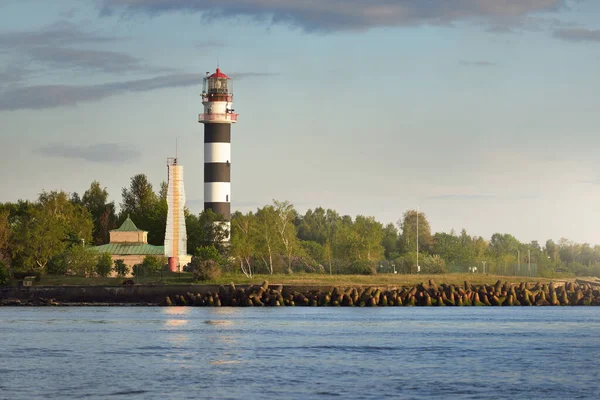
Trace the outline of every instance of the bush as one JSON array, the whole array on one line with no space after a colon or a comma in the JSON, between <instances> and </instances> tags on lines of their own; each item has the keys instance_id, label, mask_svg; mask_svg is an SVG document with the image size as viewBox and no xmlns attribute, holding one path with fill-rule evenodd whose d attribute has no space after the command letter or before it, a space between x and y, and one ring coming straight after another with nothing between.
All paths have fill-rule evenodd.
<instances>
[{"instance_id":1,"label":"bush","mask_svg":"<svg viewBox=\"0 0 600 400\"><path fill-rule=\"evenodd\" d=\"M41 273L42 272L29 270L30 271L17 271L13 272L13 278L16 280L22 280L26 278L24 277L31 276L35 276L35 281L38 282L41 280Z\"/></svg>"},{"instance_id":2,"label":"bush","mask_svg":"<svg viewBox=\"0 0 600 400\"><path fill-rule=\"evenodd\" d=\"M148 275L148 271L147 270L144 266L143 264L135 264L132 268L132 275L137 278L138 277Z\"/></svg>"},{"instance_id":3,"label":"bush","mask_svg":"<svg viewBox=\"0 0 600 400\"><path fill-rule=\"evenodd\" d=\"M448 272L448 271L445 265L445 261L438 255L430 256L428 255L423 258L422 264L421 262L422 268L422 273L431 274L443 274Z\"/></svg>"},{"instance_id":4,"label":"bush","mask_svg":"<svg viewBox=\"0 0 600 400\"><path fill-rule=\"evenodd\" d=\"M222 262L222 258L218 250L213 244L206 246L201 246L196 249L196 256L202 261L206 261L210 260L214 261L219 264L223 263Z\"/></svg>"},{"instance_id":5,"label":"bush","mask_svg":"<svg viewBox=\"0 0 600 400\"><path fill-rule=\"evenodd\" d=\"M218 263L212 260L201 260L197 257L193 257L190 264L193 268L194 280L198 281L217 280L221 275L221 268Z\"/></svg>"},{"instance_id":6,"label":"bush","mask_svg":"<svg viewBox=\"0 0 600 400\"><path fill-rule=\"evenodd\" d=\"M349 265L343 272L347 274L366 275L376 275L377 273L376 267L377 263L376 262L363 260L364 261L357 261Z\"/></svg>"},{"instance_id":7,"label":"bush","mask_svg":"<svg viewBox=\"0 0 600 400\"><path fill-rule=\"evenodd\" d=\"M111 272L113 264L112 258L110 254L106 253L99 255L95 269L96 273L101 277L105 277Z\"/></svg>"},{"instance_id":8,"label":"bush","mask_svg":"<svg viewBox=\"0 0 600 400\"><path fill-rule=\"evenodd\" d=\"M123 259L119 259L114 261L114 269L116 273L119 277L123 277L127 275L129 272L129 267L125 264Z\"/></svg>"},{"instance_id":9,"label":"bush","mask_svg":"<svg viewBox=\"0 0 600 400\"><path fill-rule=\"evenodd\" d=\"M4 285L8 285L10 281L10 278L8 270L4 262L0 261L0 286Z\"/></svg>"}]
</instances>

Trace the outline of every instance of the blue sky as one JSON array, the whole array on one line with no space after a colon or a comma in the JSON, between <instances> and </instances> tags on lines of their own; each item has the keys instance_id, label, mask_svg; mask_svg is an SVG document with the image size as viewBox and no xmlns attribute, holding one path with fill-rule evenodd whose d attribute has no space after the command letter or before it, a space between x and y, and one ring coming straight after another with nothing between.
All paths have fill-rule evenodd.
<instances>
[{"instance_id":1,"label":"blue sky","mask_svg":"<svg viewBox=\"0 0 600 400\"><path fill-rule=\"evenodd\" d=\"M396 222L406 209L419 208L427 214L434 231L466 230L488 238L495 232L510 232L523 241L566 238L600 245L600 170L597 99L600 88L600 3L590 0L432 0L428 1L390 0L269 1L261 0L100 0L77 1L3 0L0 4L0 201L35 198L41 190L61 189L82 194L94 178L107 188L113 200L120 203L120 191L136 173L146 173L156 188L166 177L165 158L174 154L177 136L189 207L199 213L203 200L203 128L196 120L202 109L200 95L203 73L214 70L218 62L224 72L234 77L235 107L241 118L232 133L232 210L249 211L276 199L291 201L301 213L318 205L352 215L372 215L382 222Z\"/></svg>"}]
</instances>

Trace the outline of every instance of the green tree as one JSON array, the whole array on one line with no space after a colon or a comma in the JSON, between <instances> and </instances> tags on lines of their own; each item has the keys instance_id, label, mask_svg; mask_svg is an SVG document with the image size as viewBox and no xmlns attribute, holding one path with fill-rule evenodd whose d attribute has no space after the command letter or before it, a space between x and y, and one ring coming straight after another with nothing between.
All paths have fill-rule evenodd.
<instances>
[{"instance_id":1,"label":"green tree","mask_svg":"<svg viewBox=\"0 0 600 400\"><path fill-rule=\"evenodd\" d=\"M223 216L216 213L210 209L202 211L199 215L198 220L198 225L200 228L200 234L198 240L199 244L196 248L203 246L207 246L212 245L216 247L220 254L225 254L227 239L229 236L229 232Z\"/></svg>"},{"instance_id":2,"label":"green tree","mask_svg":"<svg viewBox=\"0 0 600 400\"><path fill-rule=\"evenodd\" d=\"M152 255L147 255L144 259L142 263L143 268L149 273L147 274L153 275L158 274L163 269L166 264L164 257L160 257Z\"/></svg>"},{"instance_id":3,"label":"green tree","mask_svg":"<svg viewBox=\"0 0 600 400\"><path fill-rule=\"evenodd\" d=\"M8 210L0 210L0 261L6 265L10 265L10 247L11 229L9 219L10 214Z\"/></svg>"},{"instance_id":4,"label":"green tree","mask_svg":"<svg viewBox=\"0 0 600 400\"><path fill-rule=\"evenodd\" d=\"M238 211L233 214L231 220L231 226L232 230L231 239L231 254L240 265L240 269L245 276L251 279L254 274L254 264L253 260L256 238L254 234L256 230L255 225L256 219L252 211L245 215Z\"/></svg>"},{"instance_id":5,"label":"green tree","mask_svg":"<svg viewBox=\"0 0 600 400\"><path fill-rule=\"evenodd\" d=\"M394 254L397 254L398 250L398 231L393 223L389 223L383 228L382 237L382 241L381 243L384 249L384 255L387 260L391 259Z\"/></svg>"},{"instance_id":6,"label":"green tree","mask_svg":"<svg viewBox=\"0 0 600 400\"><path fill-rule=\"evenodd\" d=\"M76 245L69 248L65 254L65 266L67 270L79 276L93 276L96 271L99 255L87 246L80 245Z\"/></svg>"},{"instance_id":7,"label":"green tree","mask_svg":"<svg viewBox=\"0 0 600 400\"><path fill-rule=\"evenodd\" d=\"M353 226L357 236L360 240L360 260L377 261L383 257L384 249L382 245L383 235L383 229L382 224L376 221L374 217L367 217L360 215L358 215L355 220Z\"/></svg>"},{"instance_id":8,"label":"green tree","mask_svg":"<svg viewBox=\"0 0 600 400\"><path fill-rule=\"evenodd\" d=\"M109 243L109 230L116 228L116 219L114 202L108 202L108 193L106 189L101 187L99 182L94 180L91 184L89 189L83 195L81 204L91 213L94 225L93 242L98 245Z\"/></svg>"},{"instance_id":9,"label":"green tree","mask_svg":"<svg viewBox=\"0 0 600 400\"><path fill-rule=\"evenodd\" d=\"M417 230L419 239L418 243L419 247L419 251L429 252L433 243L430 225L425 214L416 210L409 210L404 213L402 220L398 222L399 228L402 233L400 243L403 251L406 252L415 251L417 246ZM417 220L418 222L418 229L417 226Z\"/></svg>"},{"instance_id":10,"label":"green tree","mask_svg":"<svg viewBox=\"0 0 600 400\"><path fill-rule=\"evenodd\" d=\"M129 215L139 228L148 231L148 243L156 245L162 245L164 241L168 208L167 203L165 198L160 198L153 190L152 185L144 174L138 174L131 178L130 184L129 188L122 188L122 197L121 210L119 219L122 223Z\"/></svg>"},{"instance_id":11,"label":"green tree","mask_svg":"<svg viewBox=\"0 0 600 400\"><path fill-rule=\"evenodd\" d=\"M205 245L198 248L195 253L199 260L203 261L212 260L220 264L222 263L222 259L221 255L216 247L212 244L207 246Z\"/></svg>"},{"instance_id":12,"label":"green tree","mask_svg":"<svg viewBox=\"0 0 600 400\"><path fill-rule=\"evenodd\" d=\"M125 263L123 259L116 259L114 263L114 269L116 273L119 277L125 277L129 272L129 268Z\"/></svg>"},{"instance_id":13,"label":"green tree","mask_svg":"<svg viewBox=\"0 0 600 400\"><path fill-rule=\"evenodd\" d=\"M107 253L103 253L98 257L95 269L95 271L100 277L105 277L109 275L113 268L113 263L111 255Z\"/></svg>"},{"instance_id":14,"label":"green tree","mask_svg":"<svg viewBox=\"0 0 600 400\"><path fill-rule=\"evenodd\" d=\"M1 259L0 262L0 286L7 285L10 281L10 276L5 264Z\"/></svg>"},{"instance_id":15,"label":"green tree","mask_svg":"<svg viewBox=\"0 0 600 400\"><path fill-rule=\"evenodd\" d=\"M277 216L275 224L282 244L285 251L285 255L288 262L288 272L291 272L292 268L292 259L294 252L299 249L299 242L296 233L294 222L296 214L292 204L287 201L281 201L273 200L275 212Z\"/></svg>"},{"instance_id":16,"label":"green tree","mask_svg":"<svg viewBox=\"0 0 600 400\"><path fill-rule=\"evenodd\" d=\"M262 259L270 274L274 274L274 258L279 252L279 247L281 243L278 239L279 235L277 229L278 216L274 207L270 205L256 211L256 221L254 233L256 234L255 249L257 255Z\"/></svg>"}]
</instances>

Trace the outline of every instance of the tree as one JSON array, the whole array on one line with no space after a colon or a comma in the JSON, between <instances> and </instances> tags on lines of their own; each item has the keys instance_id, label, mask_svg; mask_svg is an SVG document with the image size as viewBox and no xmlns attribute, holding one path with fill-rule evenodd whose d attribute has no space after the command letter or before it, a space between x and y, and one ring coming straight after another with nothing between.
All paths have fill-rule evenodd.
<instances>
[{"instance_id":1,"label":"tree","mask_svg":"<svg viewBox=\"0 0 600 400\"><path fill-rule=\"evenodd\" d=\"M136 224L141 229L148 231L148 243L156 245L162 245L164 241L168 208L166 198L160 198L153 190L152 186L144 174L138 174L131 178L130 184L129 188L122 188L122 197L121 210L119 220L123 221L129 216Z\"/></svg>"},{"instance_id":2,"label":"tree","mask_svg":"<svg viewBox=\"0 0 600 400\"><path fill-rule=\"evenodd\" d=\"M151 275L158 274L165 265L166 261L164 257L160 257L152 255L148 255L143 259L142 266L147 273Z\"/></svg>"},{"instance_id":3,"label":"tree","mask_svg":"<svg viewBox=\"0 0 600 400\"><path fill-rule=\"evenodd\" d=\"M214 245L221 254L225 253L225 248L229 232L223 216L216 213L210 209L208 209L201 212L198 218L198 224L200 228L199 245L204 246Z\"/></svg>"},{"instance_id":4,"label":"tree","mask_svg":"<svg viewBox=\"0 0 600 400\"><path fill-rule=\"evenodd\" d=\"M287 201L281 201L273 200L275 211L277 215L276 224L277 230L285 251L288 262L288 271L291 272L292 254L299 246L296 230L294 223L296 213L292 205Z\"/></svg>"},{"instance_id":5,"label":"tree","mask_svg":"<svg viewBox=\"0 0 600 400\"><path fill-rule=\"evenodd\" d=\"M212 260L220 264L222 263L222 258L219 252L215 246L213 244L206 246L201 246L197 249L195 253L198 258L202 261Z\"/></svg>"},{"instance_id":6,"label":"tree","mask_svg":"<svg viewBox=\"0 0 600 400\"><path fill-rule=\"evenodd\" d=\"M270 274L274 274L274 257L278 252L278 246L281 242L278 241L277 222L279 218L275 209L273 206L266 206L261 209L257 210L255 227L256 231L257 239L255 243L255 250L262 259Z\"/></svg>"},{"instance_id":7,"label":"tree","mask_svg":"<svg viewBox=\"0 0 600 400\"><path fill-rule=\"evenodd\" d=\"M400 242L404 251L404 252L416 250L417 242L417 231L418 231L419 241L419 251L429 251L433 243L430 226L425 214L416 210L409 210L404 213L402 221L397 222L402 233ZM418 222L418 229L417 228L417 220Z\"/></svg>"},{"instance_id":8,"label":"tree","mask_svg":"<svg viewBox=\"0 0 600 400\"><path fill-rule=\"evenodd\" d=\"M92 227L91 216L83 206L71 202L68 195L64 192L41 192L38 203L27 205L27 209L15 224L15 243L14 250L22 259L25 266L44 273L46 266L51 259L60 255L68 248L76 244L91 241Z\"/></svg>"},{"instance_id":9,"label":"tree","mask_svg":"<svg viewBox=\"0 0 600 400\"><path fill-rule=\"evenodd\" d=\"M101 188L100 183L94 180L91 184L90 187L84 194L81 202L86 209L91 213L94 225L93 242L98 245L109 243L109 231L116 227L116 219L114 202L108 202L108 193L106 188Z\"/></svg>"},{"instance_id":10,"label":"tree","mask_svg":"<svg viewBox=\"0 0 600 400\"><path fill-rule=\"evenodd\" d=\"M114 261L114 269L116 273L119 277L123 277L127 275L129 272L129 268L124 262L124 260L120 259L118 259Z\"/></svg>"},{"instance_id":11,"label":"tree","mask_svg":"<svg viewBox=\"0 0 600 400\"><path fill-rule=\"evenodd\" d=\"M387 260L391 259L393 255L397 253L398 249L398 231L393 223L388 223L383 229L382 235L382 239L381 243L384 249L384 255Z\"/></svg>"},{"instance_id":12,"label":"tree","mask_svg":"<svg viewBox=\"0 0 600 400\"><path fill-rule=\"evenodd\" d=\"M94 275L98 261L99 255L87 246L79 245L74 245L65 253L65 265L68 271L79 276L86 276L88 277Z\"/></svg>"},{"instance_id":13,"label":"tree","mask_svg":"<svg viewBox=\"0 0 600 400\"><path fill-rule=\"evenodd\" d=\"M10 243L11 229L9 221L9 211L5 210L0 210L0 263L4 263L5 265L10 263Z\"/></svg>"},{"instance_id":14,"label":"tree","mask_svg":"<svg viewBox=\"0 0 600 400\"><path fill-rule=\"evenodd\" d=\"M377 261L383 257L384 249L382 245L383 233L383 229L382 224L376 221L374 217L366 217L358 214L354 222L353 227L357 235L360 239L360 260Z\"/></svg>"},{"instance_id":15,"label":"tree","mask_svg":"<svg viewBox=\"0 0 600 400\"><path fill-rule=\"evenodd\" d=\"M256 219L252 212L250 212L246 215L236 211L232 216L231 221L232 234L231 237L231 254L239 261L241 270L247 278L252 278L254 271L252 258L254 254L254 244L255 238L253 235L255 231L255 226Z\"/></svg>"},{"instance_id":16,"label":"tree","mask_svg":"<svg viewBox=\"0 0 600 400\"><path fill-rule=\"evenodd\" d=\"M10 281L10 276L5 264L1 259L0 262L0 286L7 285Z\"/></svg>"},{"instance_id":17,"label":"tree","mask_svg":"<svg viewBox=\"0 0 600 400\"><path fill-rule=\"evenodd\" d=\"M113 268L113 263L111 255L107 253L103 253L98 257L95 269L96 273L101 277L105 277L109 275Z\"/></svg>"}]
</instances>

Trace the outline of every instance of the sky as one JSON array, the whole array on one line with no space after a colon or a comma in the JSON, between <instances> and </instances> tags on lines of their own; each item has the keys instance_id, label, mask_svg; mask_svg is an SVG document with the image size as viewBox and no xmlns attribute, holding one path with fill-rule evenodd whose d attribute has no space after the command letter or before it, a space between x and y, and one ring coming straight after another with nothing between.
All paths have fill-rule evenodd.
<instances>
[{"instance_id":1,"label":"sky","mask_svg":"<svg viewBox=\"0 0 600 400\"><path fill-rule=\"evenodd\" d=\"M337 210L340 214L374 216L378 221L396 223L406 210L419 208L427 217L434 232L466 229L471 234L489 238L494 232L511 233L524 242L566 239L600 245L600 146L598 100L600 89L600 2L590 0L204 0L0 0L0 202L35 199L43 189L83 193L94 179L107 189L112 200L119 205L121 190L135 174L145 173L156 188L167 179L166 158L175 155L177 140L179 162L184 166L187 205L195 214L203 209L203 126L197 122L203 76L218 66L234 79L234 106L240 121L232 127L232 211L248 212L276 200L288 200L301 212L320 206Z\"/></svg>"}]
</instances>

